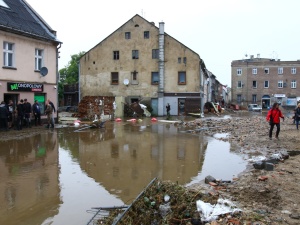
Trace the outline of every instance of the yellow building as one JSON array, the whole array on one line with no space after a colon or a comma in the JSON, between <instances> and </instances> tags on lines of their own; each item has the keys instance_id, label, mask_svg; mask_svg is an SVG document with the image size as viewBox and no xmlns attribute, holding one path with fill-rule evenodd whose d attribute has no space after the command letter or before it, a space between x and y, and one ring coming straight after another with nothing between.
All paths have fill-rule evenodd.
<instances>
[{"instance_id":1,"label":"yellow building","mask_svg":"<svg viewBox=\"0 0 300 225\"><path fill-rule=\"evenodd\" d=\"M148 21L138 15L136 15L129 20L110 35L88 51L80 60L80 77L79 81L80 93L80 99L86 96L114 96L116 104L115 116L123 116L124 103L130 104L137 101L142 100L141 103L150 105L153 109L153 114L159 116L166 115L166 106L168 102L171 106L170 115L185 115L191 112L200 112L200 93L201 59L199 55L195 52L169 35L164 30L164 23L160 22L157 28L153 22Z\"/></svg>"}]
</instances>

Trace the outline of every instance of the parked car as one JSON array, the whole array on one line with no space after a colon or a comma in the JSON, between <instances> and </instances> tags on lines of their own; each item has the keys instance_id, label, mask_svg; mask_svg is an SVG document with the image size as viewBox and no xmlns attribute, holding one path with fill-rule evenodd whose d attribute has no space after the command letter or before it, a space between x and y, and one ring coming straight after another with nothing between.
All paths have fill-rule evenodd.
<instances>
[{"instance_id":1,"label":"parked car","mask_svg":"<svg viewBox=\"0 0 300 225\"><path fill-rule=\"evenodd\" d=\"M251 111L261 112L262 111L262 107L257 104L249 104L248 106L248 110Z\"/></svg>"}]
</instances>

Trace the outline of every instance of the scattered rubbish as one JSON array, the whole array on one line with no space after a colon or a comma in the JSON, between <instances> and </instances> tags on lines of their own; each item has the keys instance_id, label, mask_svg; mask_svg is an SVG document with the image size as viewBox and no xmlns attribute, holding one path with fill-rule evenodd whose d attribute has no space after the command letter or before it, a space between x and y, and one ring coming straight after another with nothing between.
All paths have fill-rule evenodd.
<instances>
[{"instance_id":1,"label":"scattered rubbish","mask_svg":"<svg viewBox=\"0 0 300 225\"><path fill-rule=\"evenodd\" d=\"M207 203L203 202L205 201L199 200L196 202L197 206L197 209L200 214L201 220L207 222L211 222L209 221L215 220L221 215L223 215L229 213L234 213L243 211L235 206L230 200L226 199L218 199L217 203L214 205Z\"/></svg>"},{"instance_id":2,"label":"scattered rubbish","mask_svg":"<svg viewBox=\"0 0 300 225\"><path fill-rule=\"evenodd\" d=\"M157 119L155 118L151 118L152 123L153 122L157 122Z\"/></svg>"},{"instance_id":3,"label":"scattered rubbish","mask_svg":"<svg viewBox=\"0 0 300 225\"><path fill-rule=\"evenodd\" d=\"M120 118L116 118L115 121L117 122L121 122L123 120Z\"/></svg>"}]
</instances>

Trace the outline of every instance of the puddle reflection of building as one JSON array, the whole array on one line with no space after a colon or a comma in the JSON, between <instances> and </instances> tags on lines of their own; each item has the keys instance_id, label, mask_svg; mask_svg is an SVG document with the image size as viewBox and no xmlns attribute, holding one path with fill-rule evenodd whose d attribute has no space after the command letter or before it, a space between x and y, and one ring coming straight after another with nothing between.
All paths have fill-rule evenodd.
<instances>
[{"instance_id":1,"label":"puddle reflection of building","mask_svg":"<svg viewBox=\"0 0 300 225\"><path fill-rule=\"evenodd\" d=\"M170 180L181 184L185 184L190 181L190 178L197 175L203 164L203 149L206 145L202 143L205 140L198 136L188 135L182 133L178 133L177 128L172 125L168 125L168 128L164 125L151 126L141 131L138 124L130 126L118 126L122 129L116 129L115 134L115 138L100 142L88 142L81 139L79 146L81 167L93 178L113 194L117 195L126 203L133 200L154 177L164 180ZM144 127L144 124L139 125Z\"/></svg>"},{"instance_id":2,"label":"puddle reflection of building","mask_svg":"<svg viewBox=\"0 0 300 225\"><path fill-rule=\"evenodd\" d=\"M57 134L55 131L45 134L41 134L31 137L17 140L1 142L0 163L1 176L0 181L0 199L1 203L0 214L0 224L22 224L34 224L40 224L46 219L54 215L60 204L59 193L58 164L58 147Z\"/></svg>"}]
</instances>

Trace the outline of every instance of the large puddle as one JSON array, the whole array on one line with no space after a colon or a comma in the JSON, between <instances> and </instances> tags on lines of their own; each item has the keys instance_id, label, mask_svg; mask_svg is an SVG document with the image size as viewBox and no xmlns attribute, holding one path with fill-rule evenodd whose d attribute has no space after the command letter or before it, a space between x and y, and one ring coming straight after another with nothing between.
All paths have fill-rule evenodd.
<instances>
[{"instance_id":1,"label":"large puddle","mask_svg":"<svg viewBox=\"0 0 300 225\"><path fill-rule=\"evenodd\" d=\"M138 122L107 122L105 129L82 129L75 133L79 128L68 128L56 129L46 134L20 140L2 142L0 154L0 189L1 195L0 224L12 225L57 224L87 224L93 215L87 211L94 207L117 206L131 203L151 180L156 177L162 180L169 180L185 185L190 185L201 181L208 175L224 180L230 180L245 169L247 163L242 156L235 153L228 142L221 141L213 137L206 137L201 134L191 134L183 132L183 129L170 123L152 122L148 118ZM216 134L216 137L221 137L227 134Z\"/></svg>"}]
</instances>

